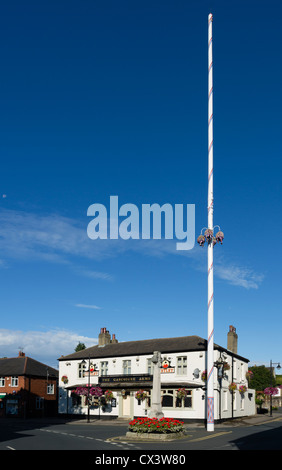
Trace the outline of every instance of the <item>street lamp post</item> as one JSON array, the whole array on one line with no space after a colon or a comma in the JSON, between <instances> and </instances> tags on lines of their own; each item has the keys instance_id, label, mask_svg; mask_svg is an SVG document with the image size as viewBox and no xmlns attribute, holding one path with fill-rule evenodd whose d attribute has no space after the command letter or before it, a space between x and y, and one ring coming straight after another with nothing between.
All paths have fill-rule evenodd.
<instances>
[{"instance_id":1,"label":"street lamp post","mask_svg":"<svg viewBox=\"0 0 282 470\"><path fill-rule=\"evenodd\" d=\"M89 424L90 420L90 408L89 404L90 390L90 357L89 355L88 364L88 379L87 396L87 421ZM86 363L86 361L84 360L80 363L85 365Z\"/></svg>"},{"instance_id":2,"label":"street lamp post","mask_svg":"<svg viewBox=\"0 0 282 470\"><path fill-rule=\"evenodd\" d=\"M270 361L270 385L272 388L273 384L273 376L272 369L273 369L275 365L277 369L281 369L280 363L273 363L271 359ZM272 416L272 393L270 393L270 416Z\"/></svg>"},{"instance_id":3,"label":"street lamp post","mask_svg":"<svg viewBox=\"0 0 282 470\"><path fill-rule=\"evenodd\" d=\"M214 363L214 366L218 369L217 376L219 384L219 402L218 406L219 410L219 421L221 421L221 390L222 386L223 368L224 362L221 356L220 356L218 360Z\"/></svg>"}]
</instances>

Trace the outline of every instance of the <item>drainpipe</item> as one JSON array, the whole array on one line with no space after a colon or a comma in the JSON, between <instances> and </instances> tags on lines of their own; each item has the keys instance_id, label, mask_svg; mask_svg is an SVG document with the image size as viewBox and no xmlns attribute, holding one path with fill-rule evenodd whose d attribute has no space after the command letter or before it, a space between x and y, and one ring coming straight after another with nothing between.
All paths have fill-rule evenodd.
<instances>
[{"instance_id":1,"label":"drainpipe","mask_svg":"<svg viewBox=\"0 0 282 470\"><path fill-rule=\"evenodd\" d=\"M232 419L234 416L234 392L232 389ZM233 372L234 366L234 358L232 355L232 377L231 381L233 384L234 376L234 370Z\"/></svg>"}]
</instances>

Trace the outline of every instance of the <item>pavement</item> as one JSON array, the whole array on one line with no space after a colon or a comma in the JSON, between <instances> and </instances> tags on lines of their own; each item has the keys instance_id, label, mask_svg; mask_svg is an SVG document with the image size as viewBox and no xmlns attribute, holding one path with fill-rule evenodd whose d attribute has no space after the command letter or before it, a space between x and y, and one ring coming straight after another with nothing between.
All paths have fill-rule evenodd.
<instances>
[{"instance_id":1,"label":"pavement","mask_svg":"<svg viewBox=\"0 0 282 470\"><path fill-rule=\"evenodd\" d=\"M131 418L116 418L108 419L104 417L98 418L90 416L90 422L87 424L87 418L77 418L65 419L61 417L47 418L32 418L28 419L14 418L1 418L1 421L4 425L4 421L11 424L14 422L21 423L29 426L42 424L46 425L63 424L75 425L80 424L96 425L101 426L107 425L116 426L127 426ZM250 416L232 419L220 422L215 422L215 429L223 428L251 426L266 424L269 422L282 420L282 408L279 409L272 412L272 417L269 413L263 414L257 414ZM185 430L194 429L202 429L206 427L205 423L201 422L193 422L186 421L184 425Z\"/></svg>"},{"instance_id":2,"label":"pavement","mask_svg":"<svg viewBox=\"0 0 282 470\"><path fill-rule=\"evenodd\" d=\"M251 426L258 425L278 420L282 420L282 410L281 408L272 412L272 417L269 413L265 414L256 414L251 416L236 418L216 423L215 424L215 428ZM130 422L130 418L125 418L107 419L103 418L101 419L90 417L90 424L101 425L114 425L112 426L126 425ZM205 428L205 423L190 422L185 422L184 427L187 430L193 428ZM82 419L74 420L68 421L69 424L82 424L87 422L86 418L81 420Z\"/></svg>"}]
</instances>

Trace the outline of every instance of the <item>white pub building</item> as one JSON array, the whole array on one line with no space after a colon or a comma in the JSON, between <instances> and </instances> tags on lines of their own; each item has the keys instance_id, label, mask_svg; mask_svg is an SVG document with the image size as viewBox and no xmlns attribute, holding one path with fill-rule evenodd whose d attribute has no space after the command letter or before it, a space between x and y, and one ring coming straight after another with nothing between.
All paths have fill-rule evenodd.
<instances>
[{"instance_id":1,"label":"white pub building","mask_svg":"<svg viewBox=\"0 0 282 470\"><path fill-rule=\"evenodd\" d=\"M161 410L165 417L179 418L183 420L206 421L206 386L207 340L197 336L189 336L120 342L103 327L100 332L98 345L59 358L59 413L69 415L82 415L130 419L134 417L150 416L154 364L152 360L154 353L159 352L160 361L157 366L160 372L161 402ZM227 348L214 344L214 422L255 414L255 391L248 388L247 372L249 360L237 354L237 335L234 327L230 326L227 338ZM98 387L104 394L100 397L76 393L79 387L89 390ZM143 399L136 398L136 392L143 392ZM104 401L109 391L111 396L109 400ZM180 397L182 389L185 393Z\"/></svg>"}]
</instances>

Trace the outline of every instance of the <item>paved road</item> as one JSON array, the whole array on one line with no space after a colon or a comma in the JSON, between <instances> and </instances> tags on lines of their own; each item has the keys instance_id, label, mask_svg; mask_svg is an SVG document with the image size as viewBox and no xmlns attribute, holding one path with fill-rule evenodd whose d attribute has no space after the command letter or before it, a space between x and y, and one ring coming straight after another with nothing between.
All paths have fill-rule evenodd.
<instances>
[{"instance_id":1,"label":"paved road","mask_svg":"<svg viewBox=\"0 0 282 470\"><path fill-rule=\"evenodd\" d=\"M204 426L198 425L187 425L185 438L166 442L145 442L126 439L127 422L117 420L112 422L94 420L89 423L82 421L73 421L65 422L59 419L26 421L13 419L0 420L0 450L45 450L91 450L96 452L90 454L86 454L93 464L98 462L92 460L114 456L127 455L133 460L143 458L142 464L155 464L161 462L146 461L146 454L153 455L156 460L161 455L166 455L170 458L184 458L188 462L187 452L194 450L282 450L282 413L276 412L271 416L257 416L253 418L215 425L215 431L211 433L207 432ZM98 463L106 464L102 461Z\"/></svg>"}]
</instances>

